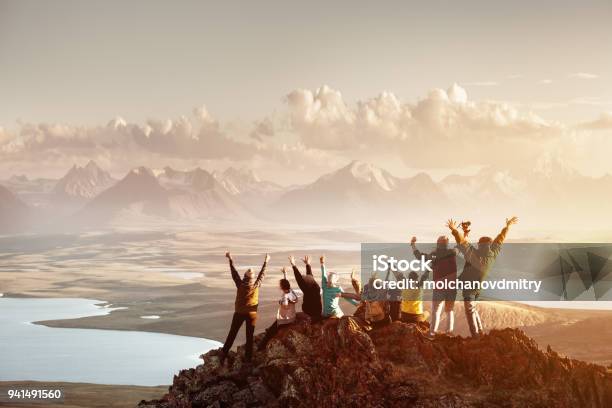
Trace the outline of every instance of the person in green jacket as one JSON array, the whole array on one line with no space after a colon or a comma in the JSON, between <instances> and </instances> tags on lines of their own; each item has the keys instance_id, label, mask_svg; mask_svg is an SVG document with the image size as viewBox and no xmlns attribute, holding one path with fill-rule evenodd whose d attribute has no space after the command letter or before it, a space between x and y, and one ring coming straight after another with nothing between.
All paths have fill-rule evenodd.
<instances>
[{"instance_id":1,"label":"person in green jacket","mask_svg":"<svg viewBox=\"0 0 612 408\"><path fill-rule=\"evenodd\" d=\"M339 305L339 299L342 297L351 304L356 305L360 303L354 299L343 296L344 290L339 286L338 282L339 278L337 274L332 272L328 273L325 264L325 257L321 255L320 261L322 276L322 282L321 286L322 290L323 306L323 317L327 318L332 317L339 318L343 316L344 314Z\"/></svg>"},{"instance_id":2,"label":"person in green jacket","mask_svg":"<svg viewBox=\"0 0 612 408\"><path fill-rule=\"evenodd\" d=\"M484 236L479 239L477 248L468 242L465 236L458 231L456 222L451 219L446 223L457 243L457 248L463 253L466 264L459 278L464 281L468 281L481 282L485 280L501 250L501 247L504 241L510 226L516 224L518 220L517 216L512 218L506 219L506 225L497 236L494 240L486 236ZM483 325L477 310L477 303L480 292L478 289L464 290L463 291L464 305L466 316L472 337L479 337L483 332Z\"/></svg>"}]
</instances>

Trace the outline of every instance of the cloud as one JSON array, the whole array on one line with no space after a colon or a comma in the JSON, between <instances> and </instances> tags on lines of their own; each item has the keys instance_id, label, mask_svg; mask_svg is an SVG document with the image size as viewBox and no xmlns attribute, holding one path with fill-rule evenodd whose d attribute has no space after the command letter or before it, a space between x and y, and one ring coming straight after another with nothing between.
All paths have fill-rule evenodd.
<instances>
[{"instance_id":1,"label":"cloud","mask_svg":"<svg viewBox=\"0 0 612 408\"><path fill-rule=\"evenodd\" d=\"M360 101L351 107L345 102L340 91L324 86L313 91L301 89L291 92L286 99L289 110L291 131L297 133L305 146L325 150L334 150L353 157L357 151L366 151L372 154L392 152L411 164L426 164L436 166L451 165L446 160L452 158L452 164L472 162L490 163L508 154L504 149L515 148L521 144L532 146L544 143L560 130L558 124L549 122L532 113L522 113L507 103L487 101L475 102L469 100L465 89L454 83L448 90L434 89L424 98L413 104L401 102L393 93L383 92L376 97Z\"/></svg>"},{"instance_id":2,"label":"cloud","mask_svg":"<svg viewBox=\"0 0 612 408\"><path fill-rule=\"evenodd\" d=\"M593 130L607 130L612 129L612 112L603 112L598 119L592 121L584 122L578 125L578 129Z\"/></svg>"},{"instance_id":3,"label":"cloud","mask_svg":"<svg viewBox=\"0 0 612 408\"><path fill-rule=\"evenodd\" d=\"M61 174L74 163L83 163L92 158L118 175L139 164L154 167L169 165L180 168L214 165L254 165L263 174L271 174L294 183L340 166L350 160L357 159L412 168L445 169L495 164L521 167L548 150L575 152L573 139L580 139L584 150L591 149L588 137L575 137L574 133L589 134L585 130L610 128L610 114L604 114L598 120L568 127L542 118L530 111L528 106L489 100L472 101L463 87L454 84L447 89L431 89L421 100L403 101L392 92L385 91L375 96L348 103L340 91L327 86L312 89L295 89L284 97L286 109L250 123L220 123L203 105L194 109L191 114L172 119L153 119L139 124L117 117L105 124L92 126L49 123L20 123L17 129L0 129L0 170L5 177L17 171L21 173L54 171L53 176Z\"/></svg>"},{"instance_id":4,"label":"cloud","mask_svg":"<svg viewBox=\"0 0 612 408\"><path fill-rule=\"evenodd\" d=\"M570 78L574 78L579 79L590 80L599 78L599 75L591 73L581 72L577 72L575 73L568 74L569 79Z\"/></svg>"},{"instance_id":5,"label":"cloud","mask_svg":"<svg viewBox=\"0 0 612 408\"><path fill-rule=\"evenodd\" d=\"M51 167L69 167L72 163L92 159L124 168L155 162L162 165L169 161L180 161L196 162L200 160L247 160L259 151L257 146L226 136L218 121L213 118L204 107L195 108L193 118L182 116L173 120L150 120L142 125L130 123L118 116L105 125L91 126L83 126L64 124L34 123L23 123L17 131L9 133L4 130L0 132L0 159L5 169L11 165L20 166L37 166L40 162Z\"/></svg>"},{"instance_id":6,"label":"cloud","mask_svg":"<svg viewBox=\"0 0 612 408\"><path fill-rule=\"evenodd\" d=\"M260 142L264 142L264 138L269 138L275 136L275 129L273 121L269 118L264 118L262 121L255 122L254 126L249 135L252 138Z\"/></svg>"}]
</instances>

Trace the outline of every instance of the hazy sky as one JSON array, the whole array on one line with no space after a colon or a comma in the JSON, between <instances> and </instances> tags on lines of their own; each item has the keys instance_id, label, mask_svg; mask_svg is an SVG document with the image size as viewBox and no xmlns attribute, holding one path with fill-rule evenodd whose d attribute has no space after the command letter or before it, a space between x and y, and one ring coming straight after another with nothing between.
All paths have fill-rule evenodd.
<instances>
[{"instance_id":1,"label":"hazy sky","mask_svg":"<svg viewBox=\"0 0 612 408\"><path fill-rule=\"evenodd\" d=\"M612 110L612 7L611 1L471 1L307 2L101 1L48 1L0 0L0 143L14 142L2 152L12 154L13 166L25 170L34 156L21 154L19 164L15 155L28 137L40 137L40 123L86 127L104 126L118 115L127 122L144 126L148 120L173 120L191 113L194 107L206 106L205 122L218 124L218 131L231 138L248 137L252 126L265 125L262 132L271 127L275 146L300 142L310 149L321 149L308 153L331 166L351 156L335 154L351 141L344 136L320 142L330 127L337 134L340 120L357 127L359 106L387 90L402 104L416 105L429 98L431 89L449 89L455 82L467 91L469 101L502 103L517 111L503 113L501 123L516 120L516 115L566 129L588 121L586 128L607 129L612 119L605 115ZM292 105L286 96L299 89L313 92L324 84L340 94L342 102L355 113L332 111L314 119L318 127L304 129L304 121L312 124L312 112L297 98ZM217 153L191 157L190 164L206 160L236 160L218 149ZM52 154L63 161L78 160L86 154L66 153L54 143ZM486 105L487 116L496 122L502 105ZM410 124L393 139L408 139L415 134ZM386 136L404 122L397 122L378 131ZM468 114L471 130L482 110ZM414 119L424 110L407 112ZM419 162L412 167L428 167ZM600 166L593 173L607 170ZM162 146L152 150L162 153Z\"/></svg>"}]
</instances>

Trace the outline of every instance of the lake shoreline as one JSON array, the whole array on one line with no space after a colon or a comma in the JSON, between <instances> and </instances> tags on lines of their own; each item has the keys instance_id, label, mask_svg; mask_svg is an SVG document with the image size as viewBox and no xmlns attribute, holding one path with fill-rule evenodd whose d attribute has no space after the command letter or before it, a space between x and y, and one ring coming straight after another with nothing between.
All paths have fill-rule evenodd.
<instances>
[{"instance_id":1,"label":"lake shoreline","mask_svg":"<svg viewBox=\"0 0 612 408\"><path fill-rule=\"evenodd\" d=\"M201 363L199 356L212 349L220 347L220 343L206 338L133 330L109 330L96 328L56 327L45 323L55 317L58 322L68 322L89 317L105 317L114 310L124 310L110 308L97 299L71 298L17 298L1 297L0 302L0 322L5 329L0 335L0 340L5 346L0 351L0 358L3 362L4 369L0 376L1 381L16 381L21 380L79 382L120 385L155 386L168 383L175 373L185 368L194 367Z\"/></svg>"}]
</instances>

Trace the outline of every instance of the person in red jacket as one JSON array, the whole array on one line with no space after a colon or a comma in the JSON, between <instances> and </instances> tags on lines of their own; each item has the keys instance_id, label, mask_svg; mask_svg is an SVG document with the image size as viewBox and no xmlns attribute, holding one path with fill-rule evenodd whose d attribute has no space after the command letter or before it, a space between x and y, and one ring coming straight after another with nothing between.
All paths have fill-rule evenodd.
<instances>
[{"instance_id":1,"label":"person in red jacket","mask_svg":"<svg viewBox=\"0 0 612 408\"><path fill-rule=\"evenodd\" d=\"M436 249L430 253L423 253L416 248L417 237L412 237L411 244L414 254L417 259L423 256L428 260L432 260L433 277L433 281L437 283L440 282L455 281L457 276L456 250L448 247L449 239L447 236L441 236L437 238ZM435 288L433 292L432 297L432 310L430 326L430 336L434 336L438 329L441 318L442 311L446 312L447 322L447 333L452 333L454 328L454 306L456 295L456 290L447 288L439 289Z\"/></svg>"}]
</instances>

